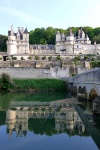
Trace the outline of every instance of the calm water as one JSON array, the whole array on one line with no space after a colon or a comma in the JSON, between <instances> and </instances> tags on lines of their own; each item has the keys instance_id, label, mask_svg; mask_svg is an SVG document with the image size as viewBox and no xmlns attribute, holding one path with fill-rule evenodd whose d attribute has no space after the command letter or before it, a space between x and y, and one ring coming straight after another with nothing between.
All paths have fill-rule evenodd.
<instances>
[{"instance_id":1,"label":"calm water","mask_svg":"<svg viewBox=\"0 0 100 150\"><path fill-rule=\"evenodd\" d=\"M39 150L67 150L65 149L72 150L98 150L98 148L91 136L89 132L88 130L88 133L86 127L83 123L80 117L75 109L73 104L66 103L65 99L66 97L70 97L70 93L68 94L64 93L60 93L30 94L25 94L22 93L18 94L4 94L0 95L0 150L23 150L21 149L28 150L34 150L32 149ZM88 104L86 108L82 104L82 109L85 108L84 109L88 116L92 117L91 116L89 113L91 108ZM93 125L98 128L98 133L99 131L99 118L93 118L92 116L93 122L97 124ZM56 100L60 100L59 102Z\"/></svg>"}]
</instances>

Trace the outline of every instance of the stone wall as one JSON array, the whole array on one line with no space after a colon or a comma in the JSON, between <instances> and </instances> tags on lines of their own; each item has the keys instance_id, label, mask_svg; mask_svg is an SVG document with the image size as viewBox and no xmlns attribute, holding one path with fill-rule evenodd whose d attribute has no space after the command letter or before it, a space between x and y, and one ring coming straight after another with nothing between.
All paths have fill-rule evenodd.
<instances>
[{"instance_id":1,"label":"stone wall","mask_svg":"<svg viewBox=\"0 0 100 150\"><path fill-rule=\"evenodd\" d=\"M48 74L44 73L44 70L46 71L46 69L40 69L32 68L14 68L8 67L10 68L0 68L0 77L3 72L8 73L11 77L16 78L45 78L48 76L46 75ZM52 78L50 77L52 77L50 73L49 72L48 77Z\"/></svg>"}]
</instances>

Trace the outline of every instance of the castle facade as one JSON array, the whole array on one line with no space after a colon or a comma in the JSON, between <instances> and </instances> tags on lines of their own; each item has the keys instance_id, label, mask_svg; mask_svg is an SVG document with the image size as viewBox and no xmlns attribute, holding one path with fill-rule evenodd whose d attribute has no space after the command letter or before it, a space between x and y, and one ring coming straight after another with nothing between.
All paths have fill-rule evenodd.
<instances>
[{"instance_id":1,"label":"castle facade","mask_svg":"<svg viewBox=\"0 0 100 150\"><path fill-rule=\"evenodd\" d=\"M72 32L72 29L69 29L69 31L68 35L62 34L58 31L56 35L55 44L56 45L48 45L34 44L36 45L29 44L29 33L26 27L25 31L23 27L22 28L18 27L18 30L16 34L13 30L13 28L11 25L11 29L12 30L8 31L8 39L6 43L7 45L7 55L9 56L13 55L14 56L22 55L25 54L29 56L30 55L44 55L42 54L48 55L50 54L55 55L57 54L66 56L70 55L87 54L100 54L100 44L96 44L96 42L93 44L91 44L91 42L87 34L85 34L81 27L81 29L78 30L78 36L76 36L76 34Z\"/></svg>"}]
</instances>

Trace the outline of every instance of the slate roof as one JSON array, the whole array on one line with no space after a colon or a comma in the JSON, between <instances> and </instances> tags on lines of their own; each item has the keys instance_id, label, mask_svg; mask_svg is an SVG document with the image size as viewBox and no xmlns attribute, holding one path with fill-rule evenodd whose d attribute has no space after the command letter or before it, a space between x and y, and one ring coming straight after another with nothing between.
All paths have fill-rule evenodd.
<instances>
[{"instance_id":1,"label":"slate roof","mask_svg":"<svg viewBox=\"0 0 100 150\"><path fill-rule=\"evenodd\" d=\"M27 27L24 31L25 34L29 34L28 33Z\"/></svg>"}]
</instances>

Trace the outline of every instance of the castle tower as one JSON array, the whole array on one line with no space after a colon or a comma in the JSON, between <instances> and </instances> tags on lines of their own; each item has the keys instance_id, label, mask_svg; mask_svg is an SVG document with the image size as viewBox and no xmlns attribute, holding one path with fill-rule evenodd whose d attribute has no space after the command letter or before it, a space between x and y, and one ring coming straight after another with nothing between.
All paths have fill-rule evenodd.
<instances>
[{"instance_id":1,"label":"castle tower","mask_svg":"<svg viewBox=\"0 0 100 150\"><path fill-rule=\"evenodd\" d=\"M11 26L11 30L9 31L8 32L8 41L6 42L7 46L7 54L10 55L17 54L17 45L16 38L15 34L13 30L13 26Z\"/></svg>"},{"instance_id":2,"label":"castle tower","mask_svg":"<svg viewBox=\"0 0 100 150\"><path fill-rule=\"evenodd\" d=\"M16 117L16 111L11 110L7 110L9 111L6 111L6 120L7 128L9 132L9 138L11 139L12 138L12 134L14 127L15 129Z\"/></svg>"},{"instance_id":3,"label":"castle tower","mask_svg":"<svg viewBox=\"0 0 100 150\"><path fill-rule=\"evenodd\" d=\"M66 35L66 40L67 44L73 44L74 40L74 36L72 32L72 29L70 27L69 32L67 37Z\"/></svg>"},{"instance_id":4,"label":"castle tower","mask_svg":"<svg viewBox=\"0 0 100 150\"><path fill-rule=\"evenodd\" d=\"M26 28L23 33L23 40L25 52L23 53L29 53L29 34L27 28ZM23 30L22 29L22 31L23 31Z\"/></svg>"},{"instance_id":5,"label":"castle tower","mask_svg":"<svg viewBox=\"0 0 100 150\"><path fill-rule=\"evenodd\" d=\"M73 54L73 50L74 38L74 34L72 33L72 29L70 27L68 35L66 37L66 53L69 54Z\"/></svg>"},{"instance_id":6,"label":"castle tower","mask_svg":"<svg viewBox=\"0 0 100 150\"><path fill-rule=\"evenodd\" d=\"M61 41L64 42L65 42L65 34L63 32Z\"/></svg>"},{"instance_id":7,"label":"castle tower","mask_svg":"<svg viewBox=\"0 0 100 150\"><path fill-rule=\"evenodd\" d=\"M59 31L58 31L56 35L56 53L60 53L61 43L61 35Z\"/></svg>"}]
</instances>

